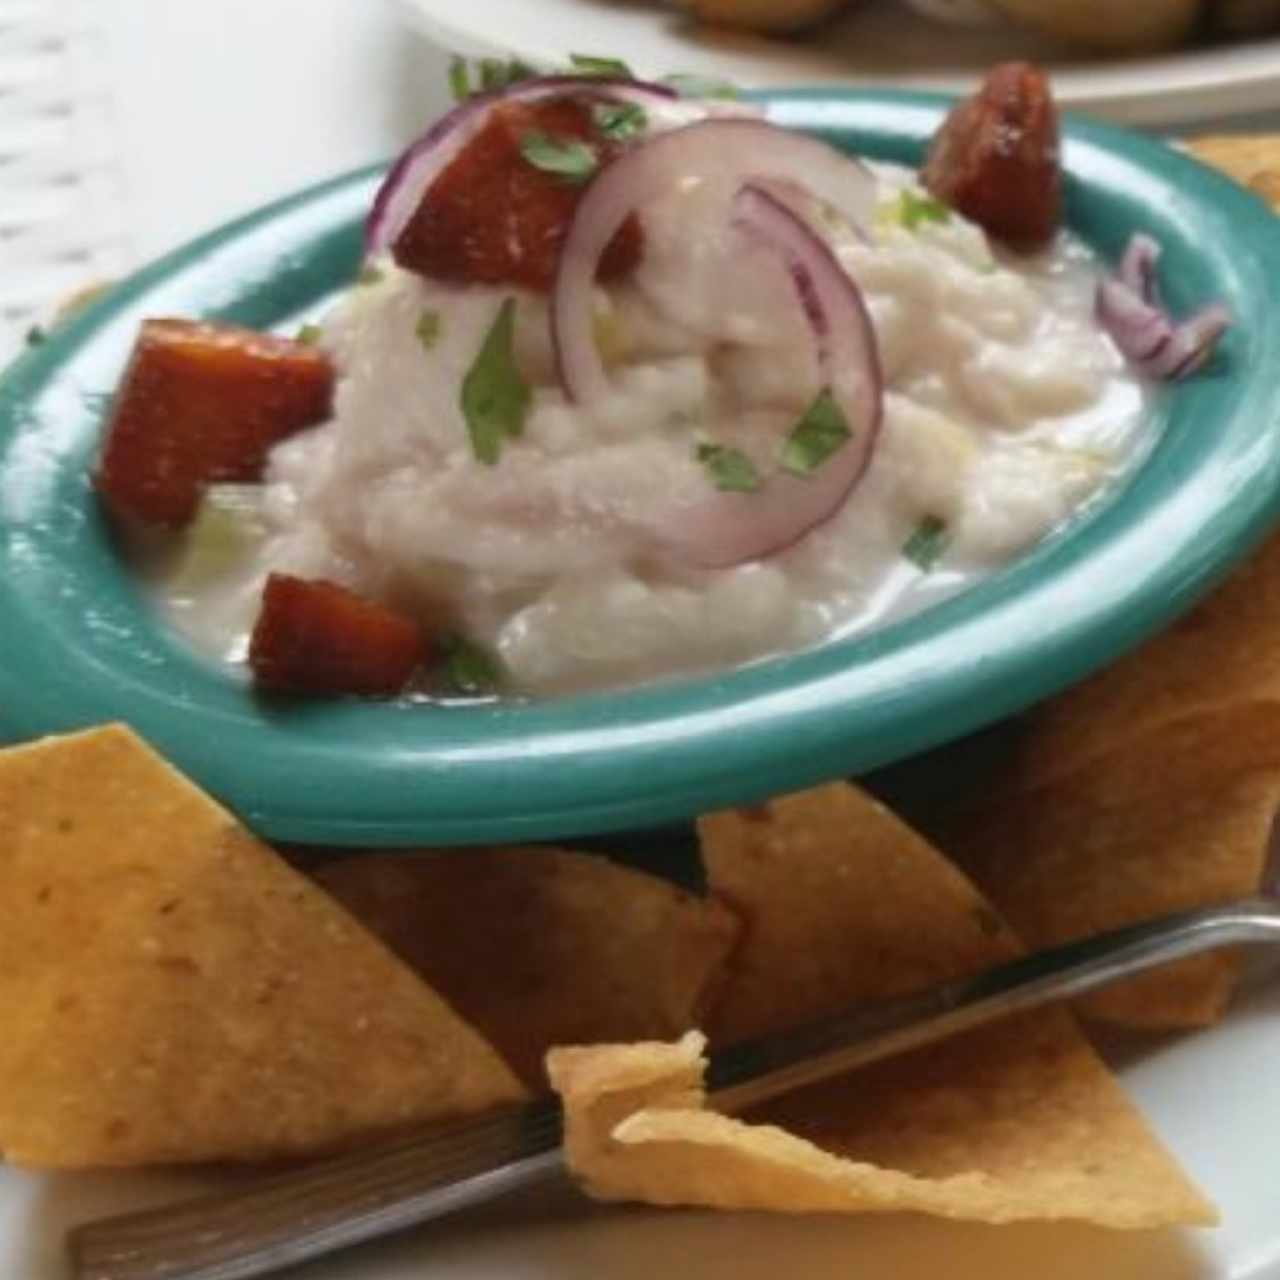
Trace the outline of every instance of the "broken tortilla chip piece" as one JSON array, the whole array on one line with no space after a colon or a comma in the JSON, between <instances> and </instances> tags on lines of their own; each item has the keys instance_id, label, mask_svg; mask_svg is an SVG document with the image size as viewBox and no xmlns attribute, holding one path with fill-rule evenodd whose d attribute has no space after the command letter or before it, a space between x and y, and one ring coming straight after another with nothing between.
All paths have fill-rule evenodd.
<instances>
[{"instance_id":1,"label":"broken tortilla chip piece","mask_svg":"<svg viewBox=\"0 0 1280 1280\"><path fill-rule=\"evenodd\" d=\"M678 1043L556 1049L549 1056L548 1071L565 1104L567 1159L588 1192L599 1199L796 1213L909 1211L996 1224L1022 1220L1078 1220L1116 1228L1142 1228L1173 1224L1212 1225L1217 1215L1172 1162L1097 1063L1078 1076L1080 1058L1051 1059L1048 1068L1032 1072L1064 1101L1073 1097L1080 1107L1031 1108L1021 1119L988 1115L962 1075L952 1085L950 1107L933 1107L908 1128L917 1158L934 1147L952 1154L956 1172L922 1174L859 1156L855 1140L843 1150L772 1123L749 1123L704 1107L702 1037L691 1032ZM1055 1022L1088 1054L1064 1014L1041 1023L1042 1032L1022 1051L1015 1036L1008 1047L1030 1065L1052 1037L1042 1030ZM913 1105L910 1069L898 1085L906 1105ZM1003 1153L1007 1167L994 1172L986 1165L993 1149ZM970 1128L980 1142L969 1148L956 1124ZM847 1081L847 1094L856 1094L859 1072ZM1056 1122L1048 1134L1037 1130L1036 1121Z\"/></svg>"},{"instance_id":2,"label":"broken tortilla chip piece","mask_svg":"<svg viewBox=\"0 0 1280 1280\"><path fill-rule=\"evenodd\" d=\"M496 1053L362 927L123 727L111 726L0 751L0 1152L12 1163L62 1168L285 1157L344 1146L371 1133L519 1099L524 1091Z\"/></svg>"},{"instance_id":3,"label":"broken tortilla chip piece","mask_svg":"<svg viewBox=\"0 0 1280 1280\"><path fill-rule=\"evenodd\" d=\"M547 1068L565 1103L569 1159L592 1193L607 1198L790 1211L918 1211L988 1222L1064 1218L1120 1227L1213 1222L1214 1212L1172 1160L1064 1012L1050 1009L978 1031L793 1094L735 1121L702 1109L700 1042L553 1050ZM763 809L714 815L700 824L710 889L725 895L743 917L746 931L723 998L709 1021L717 1043L767 1032L989 967L1019 954L1018 942L964 877L883 807L849 786L833 785L773 801Z\"/></svg>"},{"instance_id":4,"label":"broken tortilla chip piece","mask_svg":"<svg viewBox=\"0 0 1280 1280\"><path fill-rule=\"evenodd\" d=\"M945 848L1033 948L1044 948L1163 914L1247 896L1258 889L1266 865L1280 791L1280 708L1264 703L1243 703L1167 723L1098 757L1071 774L1005 798L989 812L950 825ZM1149 1030L1209 1024L1222 1014L1242 964L1236 952L1220 951L1184 960L1085 997L1079 1007L1090 1016Z\"/></svg>"},{"instance_id":5,"label":"broken tortilla chip piece","mask_svg":"<svg viewBox=\"0 0 1280 1280\"><path fill-rule=\"evenodd\" d=\"M396 953L494 1046L532 1090L547 1090L543 1060L550 1045L672 1038L696 1024L723 975L724 963L739 934L738 920L723 904L693 896L663 880L592 856L548 848L517 847L364 855L329 864L316 872L317 880Z\"/></svg>"}]
</instances>

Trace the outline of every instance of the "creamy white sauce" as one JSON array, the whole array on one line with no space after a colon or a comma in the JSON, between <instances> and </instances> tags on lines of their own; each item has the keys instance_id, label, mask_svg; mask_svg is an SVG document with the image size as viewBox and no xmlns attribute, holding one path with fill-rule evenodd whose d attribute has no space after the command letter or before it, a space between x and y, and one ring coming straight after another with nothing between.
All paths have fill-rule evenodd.
<instances>
[{"instance_id":1,"label":"creamy white sauce","mask_svg":"<svg viewBox=\"0 0 1280 1280\"><path fill-rule=\"evenodd\" d=\"M458 390L509 288L447 288L382 263L382 279L348 293L324 321L322 341L341 371L333 420L277 447L268 468L260 547L198 587L162 577L157 588L171 616L198 647L218 657L241 660L263 580L271 570L329 579L435 622L442 616L500 655L516 689L542 694L620 685L730 666L877 626L954 594L1008 563L1069 518L1134 459L1146 438L1145 392L1093 318L1096 267L1084 246L1065 235L1046 253L1030 260L994 253L982 231L956 216L907 230L890 216L906 173L880 170L882 216L868 245L826 216L821 227L869 302L886 378L885 419L870 467L840 511L798 543L762 561L713 572L681 567L654 548L654 515L704 494L711 480L693 455L702 435L741 448L766 471L780 441L819 387L817 363L797 301L779 261L767 248L729 239L704 205L718 197L694 184L644 211L645 254L632 282L599 295L601 341L615 356L613 396L589 412L568 403L556 383L544 298L519 295L516 356L535 393L523 435L489 468L473 458ZM942 558L926 573L902 555L907 539L925 516L946 521L949 539ZM426 351L415 330L428 309L440 317L440 338Z\"/></svg>"}]
</instances>

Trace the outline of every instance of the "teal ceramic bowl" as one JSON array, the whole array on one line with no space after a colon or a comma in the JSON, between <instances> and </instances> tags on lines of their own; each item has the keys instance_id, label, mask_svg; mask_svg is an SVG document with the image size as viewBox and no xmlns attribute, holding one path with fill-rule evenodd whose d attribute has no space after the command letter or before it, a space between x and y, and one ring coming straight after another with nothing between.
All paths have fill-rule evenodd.
<instances>
[{"instance_id":1,"label":"teal ceramic bowl","mask_svg":"<svg viewBox=\"0 0 1280 1280\"><path fill-rule=\"evenodd\" d=\"M1066 125L1067 219L1102 255L1114 259L1136 228L1161 241L1168 298L1178 311L1222 298L1237 318L1213 369L1171 390L1157 403L1156 445L1131 477L1075 524L970 592L882 631L716 676L541 703L441 708L346 701L274 708L257 701L236 674L196 657L157 618L114 547L87 482L104 410L141 319L158 313L203 316L263 327L292 323L350 280L359 259L361 222L379 175L366 171L325 184L217 231L135 276L11 368L0 385L0 724L9 741L123 719L264 835L289 841L387 845L543 838L651 824L880 766L968 732L1050 694L1137 643L1201 595L1263 534L1280 508L1280 312L1270 293L1280 274L1280 228L1262 203L1157 141L1077 120ZM947 104L923 95L810 90L766 96L773 118L877 158L916 163Z\"/></svg>"}]
</instances>

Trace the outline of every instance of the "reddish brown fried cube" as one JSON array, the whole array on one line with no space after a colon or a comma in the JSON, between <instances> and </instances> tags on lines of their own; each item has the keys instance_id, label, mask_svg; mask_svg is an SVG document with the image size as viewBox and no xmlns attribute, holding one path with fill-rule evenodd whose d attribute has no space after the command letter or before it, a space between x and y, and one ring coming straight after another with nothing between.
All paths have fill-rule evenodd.
<instances>
[{"instance_id":1,"label":"reddish brown fried cube","mask_svg":"<svg viewBox=\"0 0 1280 1280\"><path fill-rule=\"evenodd\" d=\"M115 399L95 477L95 486L109 510L119 518L157 526L179 527L192 519L205 486L213 482L250 482L259 478L270 446L329 415L334 380L333 367L323 352L303 344L242 329L175 319L145 321Z\"/></svg>"},{"instance_id":2,"label":"reddish brown fried cube","mask_svg":"<svg viewBox=\"0 0 1280 1280\"><path fill-rule=\"evenodd\" d=\"M514 284L545 292L551 289L562 244L584 187L582 182L538 167L523 154L528 138L588 144L602 164L617 153L618 145L601 136L587 106L571 98L529 103L511 103L494 108L483 128L436 178L391 248L398 265L425 276L450 283ZM633 269L641 257L643 237L634 216L624 223L604 254L600 270L601 279L619 278Z\"/></svg>"},{"instance_id":3,"label":"reddish brown fried cube","mask_svg":"<svg viewBox=\"0 0 1280 1280\"><path fill-rule=\"evenodd\" d=\"M1046 74L1026 62L995 66L975 95L954 108L934 137L923 171L923 184L940 199L975 222L995 238L1020 251L1035 251L1050 242L1059 224L1061 200L1058 119Z\"/></svg>"},{"instance_id":4,"label":"reddish brown fried cube","mask_svg":"<svg viewBox=\"0 0 1280 1280\"><path fill-rule=\"evenodd\" d=\"M264 588L261 609L251 637L248 661L257 687L265 692L319 696L349 694L384 696L400 693L425 654L427 640L416 622L327 580L307 580L284 574L271 574Z\"/></svg>"}]
</instances>

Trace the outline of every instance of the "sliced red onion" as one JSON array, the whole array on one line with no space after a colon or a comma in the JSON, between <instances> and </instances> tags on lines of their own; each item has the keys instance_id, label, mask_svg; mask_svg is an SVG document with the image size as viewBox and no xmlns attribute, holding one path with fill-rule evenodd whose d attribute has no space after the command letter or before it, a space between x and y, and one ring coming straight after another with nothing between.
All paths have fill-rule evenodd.
<instances>
[{"instance_id":1,"label":"sliced red onion","mask_svg":"<svg viewBox=\"0 0 1280 1280\"><path fill-rule=\"evenodd\" d=\"M867 467L882 416L883 383L874 331L859 289L828 246L806 221L766 185L747 182L740 187L732 202L732 225L778 252L785 263L816 344L821 378L844 416L851 437L813 472L801 478L780 468L767 476L759 489L747 494L711 490L698 502L655 513L652 527L661 544L681 560L705 569L722 568L772 555L796 541L838 511ZM590 284L599 250L591 248L575 270L585 271L586 287L576 275L558 280L552 308L561 325L561 359L573 369L581 399L609 394L609 382L590 332ZM610 197L606 186L607 214L602 227L621 220L634 206L630 200ZM590 244L607 243L613 233L590 224ZM773 143L772 132L749 135ZM681 132L710 131L711 125L700 125ZM577 331L582 316L588 320L585 335ZM575 352L569 342L583 344L589 351ZM671 178L665 161L655 170ZM603 216L599 210L587 211L588 220ZM718 131L704 135L716 140L724 136ZM622 191L635 193L628 178ZM625 157L610 168L619 168L632 157ZM787 134L789 144L805 140ZM736 143L747 135L734 133Z\"/></svg>"},{"instance_id":2,"label":"sliced red onion","mask_svg":"<svg viewBox=\"0 0 1280 1280\"><path fill-rule=\"evenodd\" d=\"M365 228L366 252L372 255L384 252L394 243L434 180L484 127L491 112L497 105L571 96L595 101L632 102L648 110L652 123L662 128L674 128L700 120L710 114L707 104L680 98L674 89L659 84L621 79L557 75L524 80L499 90L473 95L449 112L406 149L393 164L376 195Z\"/></svg>"},{"instance_id":3,"label":"sliced red onion","mask_svg":"<svg viewBox=\"0 0 1280 1280\"><path fill-rule=\"evenodd\" d=\"M591 302L600 257L628 216L691 176L723 183L730 194L753 180L793 182L837 210L864 234L874 213L875 179L861 162L818 140L780 128L760 119L711 119L652 137L606 166L593 179L579 203L560 256L552 303L551 323L562 382L569 399L585 404L609 394L610 382L594 340Z\"/></svg>"},{"instance_id":4,"label":"sliced red onion","mask_svg":"<svg viewBox=\"0 0 1280 1280\"><path fill-rule=\"evenodd\" d=\"M1197 371L1211 358L1221 337L1233 321L1224 305L1215 302L1180 322L1172 317L1161 300L1156 271L1161 250L1157 242L1147 235L1135 234L1129 242L1116 275L1100 280L1096 295L1096 309L1100 321L1123 355L1141 372L1158 380L1177 380Z\"/></svg>"}]
</instances>

